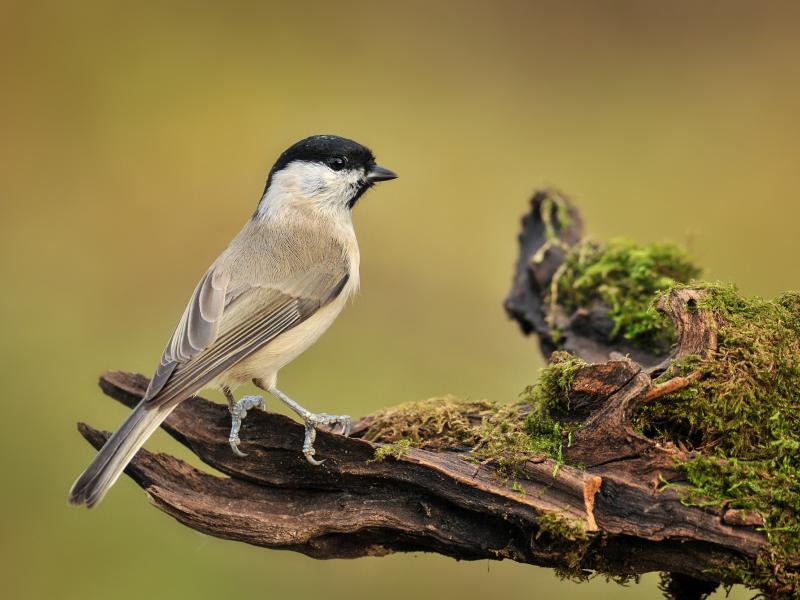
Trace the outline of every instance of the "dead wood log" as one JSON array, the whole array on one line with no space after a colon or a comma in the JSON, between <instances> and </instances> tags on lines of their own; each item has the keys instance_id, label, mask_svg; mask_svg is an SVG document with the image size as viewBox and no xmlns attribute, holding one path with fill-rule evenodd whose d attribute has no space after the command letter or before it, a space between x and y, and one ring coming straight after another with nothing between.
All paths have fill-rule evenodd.
<instances>
[{"instance_id":1,"label":"dead wood log","mask_svg":"<svg viewBox=\"0 0 800 600\"><path fill-rule=\"evenodd\" d=\"M460 559L504 559L557 568L574 576L596 571L615 576L630 576L653 571L672 572L683 597L691 597L692 581L699 597L716 583L737 583L720 567L733 560L754 558L767 542L753 523L727 515L721 509L684 506L678 490L661 485L684 480L675 462L688 457L678 447L657 444L634 430L630 418L637 407L665 391L652 383L652 374L664 372L675 357L711 351L715 345L713 316L697 308L697 291L676 290L662 307L675 322L679 341L667 361L621 343L608 343L608 316L601 305L559 316L562 336L557 342L551 334L547 289L569 246L581 239L580 217L572 206L569 226L543 222L541 205L548 195L536 194L520 235L520 256L506 308L526 333L536 332L546 355L561 346L592 363L578 370L570 392L570 412L558 417L580 423L566 452L569 464L557 465L550 457L530 457L512 483L500 476L491 464L476 464L462 447L436 452L413 448L395 458L374 461L377 445L361 438L376 417L367 417L355 423L350 439L323 431L317 436L317 455L327 458L321 467L311 467L300 454L304 429L297 422L278 414L252 410L240 432L247 458L233 456L227 440L231 420L226 407L197 397L181 404L162 426L167 432L228 478L207 474L169 455L140 451L125 472L145 490L152 503L185 525L207 534L260 546L293 550L318 558L374 556L403 551L430 551ZM104 393L131 407L142 397L148 382L144 376L113 371L99 379ZM109 435L79 423L80 434L99 449ZM686 385L677 378L663 385Z\"/></svg>"}]
</instances>

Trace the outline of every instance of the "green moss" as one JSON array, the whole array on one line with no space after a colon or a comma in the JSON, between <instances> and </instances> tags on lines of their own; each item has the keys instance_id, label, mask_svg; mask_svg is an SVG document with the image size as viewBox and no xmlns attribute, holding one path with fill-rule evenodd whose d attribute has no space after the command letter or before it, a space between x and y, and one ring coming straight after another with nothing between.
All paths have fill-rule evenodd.
<instances>
[{"instance_id":1,"label":"green moss","mask_svg":"<svg viewBox=\"0 0 800 600\"><path fill-rule=\"evenodd\" d=\"M477 430L484 417L488 418L499 411L497 403L486 401L466 401L450 395L406 403L375 414L373 424L363 437L369 441L393 443L406 438L413 447L437 450L442 449L462 449L474 446L478 440Z\"/></svg>"},{"instance_id":2,"label":"green moss","mask_svg":"<svg viewBox=\"0 0 800 600\"><path fill-rule=\"evenodd\" d=\"M576 582L583 582L589 580L594 573L583 569L583 562L596 540L601 539L599 534L587 531L584 520L570 518L557 512L542 513L539 517L536 539L545 543L551 541L561 547L560 552L564 562L556 568L556 574L561 578Z\"/></svg>"},{"instance_id":3,"label":"green moss","mask_svg":"<svg viewBox=\"0 0 800 600\"><path fill-rule=\"evenodd\" d=\"M706 358L688 357L672 365L662 379L699 372L700 378L688 387L643 405L634 416L634 425L645 434L663 443L672 442L688 450L690 459L680 465L689 483L664 484L680 490L685 504L755 512L762 518L769 546L755 561L722 559L714 571L728 581L739 581L772 594L788 594L800 588L800 303L800 293L787 293L772 301L742 297L732 285L692 283L706 293L695 309L710 311L716 317L718 348ZM523 490L515 480L525 462L538 455L555 459L555 477L576 425L553 418L570 412L570 396L576 377L585 363L566 353L555 353L535 386L527 387L518 403L506 405L485 401L463 401L450 396L406 404L377 415L365 438L388 443L376 452L376 457L401 456L411 447L464 450L475 462L495 465L502 476L512 479L511 489ZM565 308L572 309L599 301L608 305L615 327L611 334L652 350L666 350L675 334L653 307L659 293L666 294L696 276L699 272L679 247L661 244L640 246L619 239L603 247L584 242L570 251L550 295ZM596 536L555 513L542 515L538 532L560 542L576 544L580 549L567 572L580 574L581 559ZM559 204L552 198L541 209L548 214L549 233L554 236Z\"/></svg>"},{"instance_id":4,"label":"green moss","mask_svg":"<svg viewBox=\"0 0 800 600\"><path fill-rule=\"evenodd\" d=\"M447 396L423 401L404 404L375 415L375 422L364 435L366 440L390 444L377 449L376 456L394 455L394 446L403 441L406 450L410 446L435 450L450 449L467 451L471 459L477 462L494 465L502 476L513 479L526 461L533 457L548 453L553 444L552 440L544 441L528 432L526 417L530 406L520 402L508 405L485 401L466 401ZM544 435L552 435L548 430Z\"/></svg>"},{"instance_id":5,"label":"green moss","mask_svg":"<svg viewBox=\"0 0 800 600\"><path fill-rule=\"evenodd\" d=\"M690 386L644 405L634 417L638 429L662 442L672 442L690 450L691 459L679 465L690 484L665 484L679 489L686 504L746 510L760 514L768 541L767 550L754 561L720 562L717 574L774 593L800 586L800 395L800 294L788 293L771 302L742 296L731 286L693 283L706 292L696 309L710 311L716 316L718 349L707 358L689 357L672 366L663 379L699 371L702 377ZM584 362L566 353L555 353L549 366L543 370L537 384L526 389L518 403L506 405L485 401L463 401L450 396L406 404L377 415L365 437L387 443L375 456L401 456L411 445L432 449L456 449L467 453L472 461L495 465L501 475L511 480L511 489L523 489L514 482L526 460L543 455L554 458L557 471L576 425L553 418L569 412L571 391ZM548 535L559 541L587 549L594 536L556 514L542 515L539 535ZM579 575L583 549L569 562Z\"/></svg>"},{"instance_id":6,"label":"green moss","mask_svg":"<svg viewBox=\"0 0 800 600\"><path fill-rule=\"evenodd\" d=\"M525 419L525 429L530 439L530 443L536 452L553 458L556 462L554 476L560 465L564 463L564 450L569 444L571 436L577 425L559 422L551 416L552 411L565 412L569 411L569 395L577 372L588 363L566 352L554 352L550 359L550 364L540 372L539 378L536 384L527 388L522 395L522 401L530 405L530 411Z\"/></svg>"},{"instance_id":7,"label":"green moss","mask_svg":"<svg viewBox=\"0 0 800 600\"><path fill-rule=\"evenodd\" d=\"M568 397L577 373L586 363L564 352L553 354L551 365L542 370L537 384L526 389L518 402L506 405L485 401L468 401L449 396L404 404L375 414L372 425L365 434L365 439L384 444L375 451L375 460L382 460L389 456L400 458L412 447L440 450L451 449L466 452L468 459L483 464L491 464L518 494L525 494L524 488L517 479L523 475L523 465L530 459L546 456L555 459L554 478L564 460L564 450L568 445L573 425L561 423L550 416L551 411L568 409ZM581 564L597 534L587 531L582 520L553 512L540 514L536 536L544 543L558 546L565 561L556 571L563 577L584 580L588 577Z\"/></svg>"},{"instance_id":8,"label":"green moss","mask_svg":"<svg viewBox=\"0 0 800 600\"><path fill-rule=\"evenodd\" d=\"M366 440L391 444L405 443L405 449L411 446L435 450L452 449L467 451L473 461L495 466L501 475L510 479L515 478L526 461L544 455L555 459L557 466L563 462L563 449L568 440L568 433L561 424L549 418L549 410L555 404L563 402L575 373L584 363L565 353L559 353L555 363L542 371L540 383L525 390L519 402L507 405L486 401L467 401L448 396L404 404L376 414L373 424L364 435ZM394 454L394 446L383 446L376 451L376 458Z\"/></svg>"},{"instance_id":9,"label":"green moss","mask_svg":"<svg viewBox=\"0 0 800 600\"><path fill-rule=\"evenodd\" d=\"M577 372L588 363L566 352L560 351L552 354L550 358L550 364L540 372L539 378L536 384L527 388L523 393L529 397L532 405L537 407L542 411L548 411L554 409L569 411L569 395Z\"/></svg>"},{"instance_id":10,"label":"green moss","mask_svg":"<svg viewBox=\"0 0 800 600\"><path fill-rule=\"evenodd\" d=\"M400 457L410 446L434 450L450 449L467 451L473 461L495 466L500 474L509 479L517 477L524 463L532 458L546 456L555 459L554 477L564 460L564 449L568 444L574 426L563 424L551 418L550 411L558 407L564 409L568 403L568 394L577 371L586 363L564 352L554 354L551 365L542 370L538 383L526 389L518 402L506 405L488 401L468 401L449 396L408 403L377 413L373 418L373 423L364 436L366 440L387 444L376 450L376 460L391 456Z\"/></svg>"},{"instance_id":11,"label":"green moss","mask_svg":"<svg viewBox=\"0 0 800 600\"><path fill-rule=\"evenodd\" d=\"M579 520L572 520L556 512L544 513L539 517L538 525L539 527L536 537L538 538L545 534L557 539L574 542L588 540L590 536L586 529L583 521Z\"/></svg>"},{"instance_id":12,"label":"green moss","mask_svg":"<svg viewBox=\"0 0 800 600\"><path fill-rule=\"evenodd\" d=\"M396 459L398 459L405 455L412 446L411 440L407 438L403 438L392 443L386 443L375 449L373 461L378 462L382 461L391 456Z\"/></svg>"},{"instance_id":13,"label":"green moss","mask_svg":"<svg viewBox=\"0 0 800 600\"><path fill-rule=\"evenodd\" d=\"M665 377L699 371L703 377L689 387L645 405L636 416L637 425L647 434L662 441L672 441L694 451L693 458L681 466L691 484L683 500L688 504L720 506L755 511L763 518L769 548L744 580L754 587L800 586L800 574L796 569L786 569L786 565L800 562L800 293L787 293L772 301L742 297L732 285L704 284L705 296L697 308L712 311L718 320L718 349L706 359L691 357L678 364Z\"/></svg>"},{"instance_id":14,"label":"green moss","mask_svg":"<svg viewBox=\"0 0 800 600\"><path fill-rule=\"evenodd\" d=\"M529 447L533 453L547 456L555 460L554 477L557 473L560 465L564 463L564 450L569 433L559 422L549 417L548 413L535 408L526 416L524 427L529 439Z\"/></svg>"},{"instance_id":15,"label":"green moss","mask_svg":"<svg viewBox=\"0 0 800 600\"><path fill-rule=\"evenodd\" d=\"M569 207L560 192L551 189L546 192L547 196L541 201L540 214L545 230L546 239L550 241L557 239L556 226L560 230L566 229L572 222L572 217L569 211Z\"/></svg>"},{"instance_id":16,"label":"green moss","mask_svg":"<svg viewBox=\"0 0 800 600\"><path fill-rule=\"evenodd\" d=\"M596 301L602 302L610 307L609 315L615 324L609 336L611 341L622 337L635 345L659 353L665 352L674 340L674 333L670 323L654 310L653 301L656 294L679 283L686 283L700 275L700 270L680 246L664 243L640 245L626 239L615 239L604 245L583 241L570 249L562 266L558 273L551 299L568 310L586 307Z\"/></svg>"}]
</instances>

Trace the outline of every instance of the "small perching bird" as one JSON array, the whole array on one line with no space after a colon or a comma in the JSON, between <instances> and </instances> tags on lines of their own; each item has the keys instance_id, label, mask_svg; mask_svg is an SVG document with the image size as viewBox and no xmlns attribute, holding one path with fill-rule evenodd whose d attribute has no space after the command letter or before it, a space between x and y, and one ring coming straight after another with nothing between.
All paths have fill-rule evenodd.
<instances>
[{"instance_id":1,"label":"small perching bird","mask_svg":"<svg viewBox=\"0 0 800 600\"><path fill-rule=\"evenodd\" d=\"M109 439L69 492L69 502L92 507L100 501L139 449L177 405L207 387L220 387L228 401L232 420L229 442L233 451L240 456L238 431L249 409L266 406L261 396L247 396L235 401L233 389L249 381L285 402L305 423L305 437L302 452L310 463L317 465L313 444L319 424L340 425L342 434L349 435L351 417L312 413L299 405L276 387L278 371L313 344L333 322L359 285L359 251L350 212L361 196L377 182L397 178L395 173L377 165L369 149L349 139L320 134L300 141L283 152L271 170L257 211L200 280L166 348L142 401Z\"/></svg>"}]
</instances>

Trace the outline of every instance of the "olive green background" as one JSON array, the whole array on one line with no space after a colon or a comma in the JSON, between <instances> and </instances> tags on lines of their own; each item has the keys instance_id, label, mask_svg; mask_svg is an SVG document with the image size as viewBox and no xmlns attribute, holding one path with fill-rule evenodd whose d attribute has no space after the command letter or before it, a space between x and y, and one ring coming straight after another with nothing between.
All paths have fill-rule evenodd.
<instances>
[{"instance_id":1,"label":"olive green background","mask_svg":"<svg viewBox=\"0 0 800 600\"><path fill-rule=\"evenodd\" d=\"M0 293L3 418L0 427L0 577L6 598L554 598L657 598L655 574L627 589L600 579L581 585L560 581L548 570L506 562L459 562L428 554L329 562L212 539L188 530L149 506L142 492L124 477L97 510L67 507L66 490L93 454L74 429L77 419L113 429L125 410L101 396L94 382L104 369L151 371L199 275L252 213L271 163L287 145L311 133L335 133L361 140L402 177L367 194L354 213L362 251L362 294L320 342L281 374L281 387L312 409L361 415L398 402L451 392L467 397L512 401L543 364L534 341L523 338L501 309L516 251L518 220L535 186L556 184L578 201L594 238L625 235L641 241L670 239L688 243L712 279L735 280L746 293L769 296L800 285L800 238L797 234L800 136L800 14L793 2L467 2L325 3L77 2L0 2ZM161 432L147 447L187 455Z\"/></svg>"}]
</instances>

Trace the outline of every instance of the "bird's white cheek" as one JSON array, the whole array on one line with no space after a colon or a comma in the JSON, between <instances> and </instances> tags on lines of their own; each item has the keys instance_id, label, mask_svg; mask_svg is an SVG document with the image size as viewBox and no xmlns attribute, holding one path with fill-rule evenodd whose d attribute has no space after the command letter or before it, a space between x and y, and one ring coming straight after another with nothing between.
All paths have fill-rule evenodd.
<instances>
[{"instance_id":1,"label":"bird's white cheek","mask_svg":"<svg viewBox=\"0 0 800 600\"><path fill-rule=\"evenodd\" d=\"M327 202L339 205L344 204L353 194L357 188L358 182L360 177L357 173L347 172L330 172L321 177L321 181L316 193L309 194L309 196L314 196L323 202Z\"/></svg>"},{"instance_id":2,"label":"bird's white cheek","mask_svg":"<svg viewBox=\"0 0 800 600\"><path fill-rule=\"evenodd\" d=\"M301 179L300 188L301 193L306 197L312 197L325 192L329 185L325 178L320 174L309 174L309 175Z\"/></svg>"}]
</instances>

